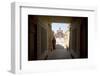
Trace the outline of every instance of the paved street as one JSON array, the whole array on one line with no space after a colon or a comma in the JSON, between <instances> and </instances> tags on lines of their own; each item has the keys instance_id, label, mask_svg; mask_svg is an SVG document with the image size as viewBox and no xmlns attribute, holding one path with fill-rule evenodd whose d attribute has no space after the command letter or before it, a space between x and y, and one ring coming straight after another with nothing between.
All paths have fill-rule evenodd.
<instances>
[{"instance_id":1,"label":"paved street","mask_svg":"<svg viewBox=\"0 0 100 76\"><path fill-rule=\"evenodd\" d=\"M48 59L70 59L71 57L70 52L66 50L68 49L64 48L64 39L63 38L61 39L56 39L56 49L54 50L53 51L48 57Z\"/></svg>"}]
</instances>

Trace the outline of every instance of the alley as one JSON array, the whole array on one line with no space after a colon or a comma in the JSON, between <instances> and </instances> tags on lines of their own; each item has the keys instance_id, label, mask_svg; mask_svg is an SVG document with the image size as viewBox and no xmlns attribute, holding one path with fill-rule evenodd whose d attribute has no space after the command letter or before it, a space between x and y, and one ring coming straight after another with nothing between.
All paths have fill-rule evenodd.
<instances>
[{"instance_id":1,"label":"alley","mask_svg":"<svg viewBox=\"0 0 100 76\"><path fill-rule=\"evenodd\" d=\"M56 39L57 43L56 44L56 49L52 51L50 55L49 55L47 59L70 59L71 57L70 52L65 48L64 47L63 42L64 42L63 38L61 39Z\"/></svg>"},{"instance_id":2,"label":"alley","mask_svg":"<svg viewBox=\"0 0 100 76\"><path fill-rule=\"evenodd\" d=\"M28 34L27 32L28 36L28 61L39 60L48 60L52 59L50 60L63 59L69 59L84 58L88 58L88 18L86 17L69 17L65 16L67 17L61 16L48 16L44 15L46 16L34 15L28 15Z\"/></svg>"},{"instance_id":3,"label":"alley","mask_svg":"<svg viewBox=\"0 0 100 76\"><path fill-rule=\"evenodd\" d=\"M64 47L58 44L57 46L56 44L56 49L54 50L53 51L48 57L48 59L70 59L71 57L70 52L68 50L64 49Z\"/></svg>"}]
</instances>

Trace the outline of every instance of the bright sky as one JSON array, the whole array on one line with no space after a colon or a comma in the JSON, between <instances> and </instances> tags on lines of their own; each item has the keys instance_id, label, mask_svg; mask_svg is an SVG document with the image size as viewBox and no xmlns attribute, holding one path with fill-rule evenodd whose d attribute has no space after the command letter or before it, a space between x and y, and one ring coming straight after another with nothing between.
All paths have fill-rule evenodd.
<instances>
[{"instance_id":1,"label":"bright sky","mask_svg":"<svg viewBox=\"0 0 100 76\"><path fill-rule=\"evenodd\" d=\"M62 31L63 30L64 33L66 31L70 28L68 28L70 24L71 23L52 23L51 26L52 24L52 29L56 34L57 29L58 31L60 27Z\"/></svg>"}]
</instances>

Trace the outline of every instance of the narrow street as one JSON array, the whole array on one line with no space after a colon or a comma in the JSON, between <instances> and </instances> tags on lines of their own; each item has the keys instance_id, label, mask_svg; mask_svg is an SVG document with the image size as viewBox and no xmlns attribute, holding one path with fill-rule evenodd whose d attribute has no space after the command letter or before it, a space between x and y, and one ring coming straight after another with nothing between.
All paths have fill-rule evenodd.
<instances>
[{"instance_id":1,"label":"narrow street","mask_svg":"<svg viewBox=\"0 0 100 76\"><path fill-rule=\"evenodd\" d=\"M75 59L84 58L88 58L88 18L86 17L79 17L57 16L51 16L35 15L28 15L28 34L27 32L28 39L27 43L28 48L25 50L28 50L28 61L39 60L47 60L66 59ZM23 25L24 27L24 22Z\"/></svg>"},{"instance_id":2,"label":"narrow street","mask_svg":"<svg viewBox=\"0 0 100 76\"><path fill-rule=\"evenodd\" d=\"M52 51L52 52L48 57L47 59L70 59L71 57L70 52L65 48L64 47L64 42L63 38L61 39L56 39L56 49Z\"/></svg>"}]
</instances>

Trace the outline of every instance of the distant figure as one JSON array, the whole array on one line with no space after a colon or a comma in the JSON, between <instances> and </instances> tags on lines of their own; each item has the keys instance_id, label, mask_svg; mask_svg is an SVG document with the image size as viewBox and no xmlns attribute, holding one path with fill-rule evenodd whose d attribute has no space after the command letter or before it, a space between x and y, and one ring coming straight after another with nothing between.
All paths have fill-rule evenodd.
<instances>
[{"instance_id":1,"label":"distant figure","mask_svg":"<svg viewBox=\"0 0 100 76\"><path fill-rule=\"evenodd\" d=\"M53 50L56 49L56 40L54 36L52 41L53 49Z\"/></svg>"}]
</instances>

